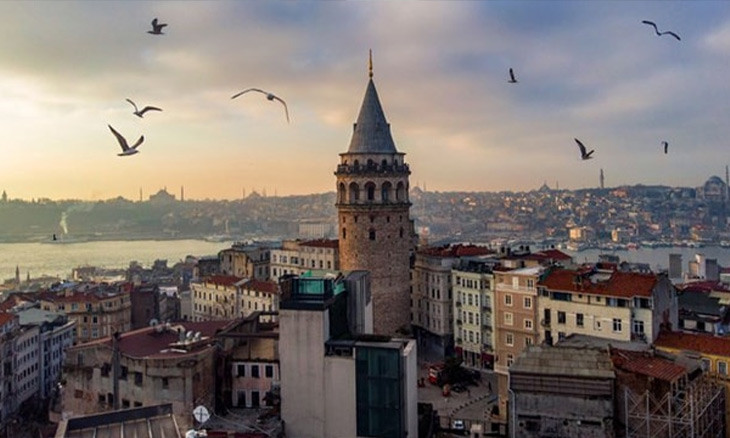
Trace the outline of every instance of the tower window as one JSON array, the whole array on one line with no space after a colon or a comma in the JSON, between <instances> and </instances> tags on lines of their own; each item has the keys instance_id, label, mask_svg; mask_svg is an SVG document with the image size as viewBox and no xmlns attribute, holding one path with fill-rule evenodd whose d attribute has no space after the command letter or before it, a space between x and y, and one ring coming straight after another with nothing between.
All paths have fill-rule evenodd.
<instances>
[{"instance_id":1,"label":"tower window","mask_svg":"<svg viewBox=\"0 0 730 438\"><path fill-rule=\"evenodd\" d=\"M376 233L374 229L370 229L369 232L369 239L371 240L375 240L376 236Z\"/></svg>"},{"instance_id":2,"label":"tower window","mask_svg":"<svg viewBox=\"0 0 730 438\"><path fill-rule=\"evenodd\" d=\"M375 219L375 216L369 216L370 222L373 223Z\"/></svg>"},{"instance_id":3,"label":"tower window","mask_svg":"<svg viewBox=\"0 0 730 438\"><path fill-rule=\"evenodd\" d=\"M347 229L343 227L342 230L342 238L345 239L346 239L347 235L346 230Z\"/></svg>"},{"instance_id":4,"label":"tower window","mask_svg":"<svg viewBox=\"0 0 730 438\"><path fill-rule=\"evenodd\" d=\"M375 184L371 182L369 182L364 186L366 187L367 195L367 200L370 201L374 201L375 199Z\"/></svg>"},{"instance_id":5,"label":"tower window","mask_svg":"<svg viewBox=\"0 0 730 438\"><path fill-rule=\"evenodd\" d=\"M403 227L401 227L399 232L401 239L404 235L404 231Z\"/></svg>"}]
</instances>

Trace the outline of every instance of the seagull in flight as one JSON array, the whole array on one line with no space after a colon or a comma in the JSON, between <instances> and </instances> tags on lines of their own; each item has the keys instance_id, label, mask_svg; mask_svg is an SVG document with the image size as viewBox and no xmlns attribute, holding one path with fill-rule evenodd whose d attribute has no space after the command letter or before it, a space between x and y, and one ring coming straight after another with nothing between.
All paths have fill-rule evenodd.
<instances>
[{"instance_id":1,"label":"seagull in flight","mask_svg":"<svg viewBox=\"0 0 730 438\"><path fill-rule=\"evenodd\" d=\"M150 111L162 111L162 109L157 107L151 106L146 106L141 110L139 110L137 106L131 99L127 98L126 101L130 103L134 108L134 110L133 114L141 118L143 118L145 112Z\"/></svg>"},{"instance_id":2,"label":"seagull in flight","mask_svg":"<svg viewBox=\"0 0 730 438\"><path fill-rule=\"evenodd\" d=\"M147 32L147 33L155 35L163 35L162 29L168 25L165 23L158 23L158 19L154 18L151 23L152 27L152 30L148 31Z\"/></svg>"},{"instance_id":3,"label":"seagull in flight","mask_svg":"<svg viewBox=\"0 0 730 438\"><path fill-rule=\"evenodd\" d=\"M653 27L657 36L661 36L666 34L669 35L673 36L675 38L679 41L681 41L681 39L679 35L671 31L667 31L661 32L659 31L657 26L654 22L646 20L643 20L642 23L645 24L649 25Z\"/></svg>"},{"instance_id":4,"label":"seagull in flight","mask_svg":"<svg viewBox=\"0 0 730 438\"><path fill-rule=\"evenodd\" d=\"M510 79L507 81L510 83L517 83L518 81L516 80L514 72L512 68L509 69L509 73Z\"/></svg>"},{"instance_id":5,"label":"seagull in flight","mask_svg":"<svg viewBox=\"0 0 730 438\"><path fill-rule=\"evenodd\" d=\"M581 154L581 159L583 160L587 160L593 158L591 155L594 153L594 150L587 152L586 148L581 141L576 138L575 141L577 144L580 150Z\"/></svg>"},{"instance_id":6,"label":"seagull in flight","mask_svg":"<svg viewBox=\"0 0 730 438\"><path fill-rule=\"evenodd\" d=\"M663 149L664 149L664 153L667 154L668 152L668 142L666 141L662 141Z\"/></svg>"},{"instance_id":7,"label":"seagull in flight","mask_svg":"<svg viewBox=\"0 0 730 438\"><path fill-rule=\"evenodd\" d=\"M234 99L250 91L255 91L266 95L267 100L271 101L276 100L283 104L285 110L286 118L288 123L290 122L287 105L284 100L273 94L257 88L249 88L233 95L230 99Z\"/></svg>"},{"instance_id":8,"label":"seagull in flight","mask_svg":"<svg viewBox=\"0 0 730 438\"><path fill-rule=\"evenodd\" d=\"M110 125L107 125L116 138L120 145L122 149L122 153L119 153L118 156L125 156L132 155L138 153L137 147L142 144L144 140L144 136L141 136L133 146L129 146L126 139Z\"/></svg>"}]
</instances>

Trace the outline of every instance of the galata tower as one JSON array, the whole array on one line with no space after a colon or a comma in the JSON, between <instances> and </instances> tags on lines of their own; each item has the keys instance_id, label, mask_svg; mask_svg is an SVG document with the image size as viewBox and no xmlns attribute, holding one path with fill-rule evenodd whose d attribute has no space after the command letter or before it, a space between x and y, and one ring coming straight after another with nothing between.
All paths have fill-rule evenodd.
<instances>
[{"instance_id":1,"label":"galata tower","mask_svg":"<svg viewBox=\"0 0 730 438\"><path fill-rule=\"evenodd\" d=\"M340 270L370 270L373 307L373 325L375 333L392 334L410 327L410 257L414 243L414 226L409 214L411 204L409 200L409 167L405 162L405 154L397 151L373 81L372 55L369 64L369 80L347 152L341 153L336 172Z\"/></svg>"}]
</instances>

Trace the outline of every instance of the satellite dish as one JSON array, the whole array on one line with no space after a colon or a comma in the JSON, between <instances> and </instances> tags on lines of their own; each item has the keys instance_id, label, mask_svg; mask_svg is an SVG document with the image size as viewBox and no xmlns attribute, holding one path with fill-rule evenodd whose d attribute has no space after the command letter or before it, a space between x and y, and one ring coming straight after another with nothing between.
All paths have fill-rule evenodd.
<instances>
[{"instance_id":1,"label":"satellite dish","mask_svg":"<svg viewBox=\"0 0 730 438\"><path fill-rule=\"evenodd\" d=\"M204 406L200 405L193 410L193 416L197 422L201 424L206 422L210 418L210 414L208 410Z\"/></svg>"},{"instance_id":2,"label":"satellite dish","mask_svg":"<svg viewBox=\"0 0 730 438\"><path fill-rule=\"evenodd\" d=\"M186 337L188 340L192 340L194 335L194 332L192 331L188 331Z\"/></svg>"}]
</instances>

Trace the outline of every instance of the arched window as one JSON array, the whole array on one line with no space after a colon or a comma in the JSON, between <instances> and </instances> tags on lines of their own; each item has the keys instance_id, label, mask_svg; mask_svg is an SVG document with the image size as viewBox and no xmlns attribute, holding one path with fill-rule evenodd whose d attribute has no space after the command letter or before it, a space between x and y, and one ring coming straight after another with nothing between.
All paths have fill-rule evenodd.
<instances>
[{"instance_id":1,"label":"arched window","mask_svg":"<svg viewBox=\"0 0 730 438\"><path fill-rule=\"evenodd\" d=\"M396 201L405 201L404 186L403 182L398 182L397 186L396 187L396 191L395 195L396 197Z\"/></svg>"},{"instance_id":2,"label":"arched window","mask_svg":"<svg viewBox=\"0 0 730 438\"><path fill-rule=\"evenodd\" d=\"M369 232L369 239L371 240L375 240L376 238L376 233L375 229L370 229Z\"/></svg>"},{"instance_id":3,"label":"arched window","mask_svg":"<svg viewBox=\"0 0 730 438\"><path fill-rule=\"evenodd\" d=\"M375 164L373 160L372 159L368 159L367 162L367 168L371 169L375 167Z\"/></svg>"},{"instance_id":4,"label":"arched window","mask_svg":"<svg viewBox=\"0 0 730 438\"><path fill-rule=\"evenodd\" d=\"M353 182L349 184L349 202L354 203L359 201L359 187L357 183Z\"/></svg>"},{"instance_id":5,"label":"arched window","mask_svg":"<svg viewBox=\"0 0 730 438\"><path fill-rule=\"evenodd\" d=\"M382 202L389 202L391 198L392 186L391 182L385 181L387 182L384 182L381 188L381 196Z\"/></svg>"},{"instance_id":6,"label":"arched window","mask_svg":"<svg viewBox=\"0 0 730 438\"><path fill-rule=\"evenodd\" d=\"M343 204L346 200L346 187L344 183L340 183L338 187L338 202Z\"/></svg>"},{"instance_id":7,"label":"arched window","mask_svg":"<svg viewBox=\"0 0 730 438\"><path fill-rule=\"evenodd\" d=\"M359 167L359 160L355 159L353 165L354 163L354 167L357 168Z\"/></svg>"},{"instance_id":8,"label":"arched window","mask_svg":"<svg viewBox=\"0 0 730 438\"><path fill-rule=\"evenodd\" d=\"M387 164L387 159L383 159L381 164L383 169L387 168L388 162Z\"/></svg>"},{"instance_id":9,"label":"arched window","mask_svg":"<svg viewBox=\"0 0 730 438\"><path fill-rule=\"evenodd\" d=\"M368 182L365 184L365 188L367 192L367 201L374 201L375 199L375 191L376 185L372 182Z\"/></svg>"}]
</instances>

